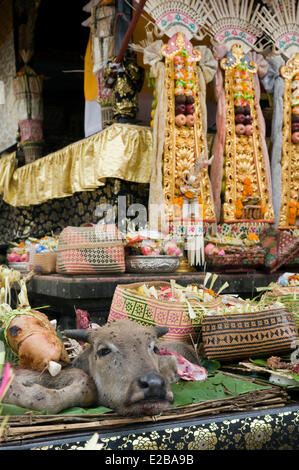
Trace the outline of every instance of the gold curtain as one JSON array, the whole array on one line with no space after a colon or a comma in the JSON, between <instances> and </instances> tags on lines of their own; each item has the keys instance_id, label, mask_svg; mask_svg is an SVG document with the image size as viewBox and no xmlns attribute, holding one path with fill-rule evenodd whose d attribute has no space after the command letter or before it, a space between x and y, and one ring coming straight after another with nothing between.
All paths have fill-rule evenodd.
<instances>
[{"instance_id":1,"label":"gold curtain","mask_svg":"<svg viewBox=\"0 0 299 470\"><path fill-rule=\"evenodd\" d=\"M125 124L114 124L101 132L75 143L24 166L16 169L16 159L15 152L0 159L0 194L5 202L16 207L21 207L40 204L52 199L66 197L80 191L87 191L105 185L105 178L116 178L136 183L149 183L152 170L152 156L153 152L152 133L149 127Z\"/></svg>"}]
</instances>

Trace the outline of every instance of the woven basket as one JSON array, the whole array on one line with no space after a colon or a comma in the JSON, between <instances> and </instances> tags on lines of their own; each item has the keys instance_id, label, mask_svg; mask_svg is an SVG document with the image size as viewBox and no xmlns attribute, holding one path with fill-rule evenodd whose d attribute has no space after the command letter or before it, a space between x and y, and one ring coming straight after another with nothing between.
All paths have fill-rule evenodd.
<instances>
[{"instance_id":1,"label":"woven basket","mask_svg":"<svg viewBox=\"0 0 299 470\"><path fill-rule=\"evenodd\" d=\"M108 321L113 321L118 319L127 318L131 320L147 326L164 326L168 327L168 333L163 338L163 340L178 340L188 342L192 342L191 337L196 341L201 328L202 319L204 312L202 307L209 308L216 308L222 305L222 301L220 297L211 302L199 302L191 300L189 301L197 318L191 320L189 315L187 303L179 302L164 301L151 298L142 295L137 292L138 287L140 287L145 283L135 283L126 285L117 285L113 298L110 311ZM164 286L171 287L169 282L147 282L149 289L152 285L157 288Z\"/></svg>"},{"instance_id":2,"label":"woven basket","mask_svg":"<svg viewBox=\"0 0 299 470\"><path fill-rule=\"evenodd\" d=\"M57 268L58 272L68 274L91 274L121 272L125 272L125 257L123 244L116 226L112 225L105 225L89 227L67 227L61 232L58 243L57 264Z\"/></svg>"},{"instance_id":3,"label":"woven basket","mask_svg":"<svg viewBox=\"0 0 299 470\"><path fill-rule=\"evenodd\" d=\"M293 287L285 287L277 285L270 291L266 292L263 297L263 301L267 304L273 303L275 301L283 303L288 310L293 313L295 321L298 330L299 332L299 286Z\"/></svg>"},{"instance_id":4,"label":"woven basket","mask_svg":"<svg viewBox=\"0 0 299 470\"><path fill-rule=\"evenodd\" d=\"M290 352L293 341L298 340L298 334L293 314L286 309L277 309L273 310L266 310L257 312L228 315L205 316L202 325L202 336L205 355L209 360L232 361L253 357L265 357L273 355L280 355Z\"/></svg>"},{"instance_id":5,"label":"woven basket","mask_svg":"<svg viewBox=\"0 0 299 470\"><path fill-rule=\"evenodd\" d=\"M57 256L56 252L45 252L43 253L34 253L33 256L33 261L32 268L38 272L42 274L46 274L55 273L56 271L56 260Z\"/></svg>"},{"instance_id":6,"label":"woven basket","mask_svg":"<svg viewBox=\"0 0 299 470\"><path fill-rule=\"evenodd\" d=\"M255 268L263 266L264 262L264 251L259 247L253 249L249 249L242 253L238 252L232 253L228 253L222 256L216 255L206 256L207 266L215 268L220 268L226 270L242 271L246 271L250 268Z\"/></svg>"}]
</instances>

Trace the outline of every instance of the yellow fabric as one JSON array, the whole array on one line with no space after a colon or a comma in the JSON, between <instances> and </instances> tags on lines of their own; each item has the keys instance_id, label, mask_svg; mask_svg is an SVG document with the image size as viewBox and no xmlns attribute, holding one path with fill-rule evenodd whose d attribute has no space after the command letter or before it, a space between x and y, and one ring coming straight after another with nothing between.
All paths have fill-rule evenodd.
<instances>
[{"instance_id":1,"label":"yellow fabric","mask_svg":"<svg viewBox=\"0 0 299 470\"><path fill-rule=\"evenodd\" d=\"M55 198L60 198L72 195L76 192L96 189L97 187L105 185L105 178L116 178L137 183L149 183L151 176L153 147L151 130L147 127L125 124L114 124L99 133L75 143L15 170L16 160L15 152L0 159L0 194L7 203L13 206L26 206L39 204Z\"/></svg>"},{"instance_id":2,"label":"yellow fabric","mask_svg":"<svg viewBox=\"0 0 299 470\"><path fill-rule=\"evenodd\" d=\"M0 160L0 195L3 196L5 192L9 191L10 183L11 180L13 176L14 172L17 167L17 163L16 154L15 152L3 156Z\"/></svg>"},{"instance_id":3,"label":"yellow fabric","mask_svg":"<svg viewBox=\"0 0 299 470\"><path fill-rule=\"evenodd\" d=\"M93 73L93 63L91 53L91 35L90 35L86 50L84 61L84 91L85 101L89 101L96 100L98 96L98 88L96 76Z\"/></svg>"}]
</instances>

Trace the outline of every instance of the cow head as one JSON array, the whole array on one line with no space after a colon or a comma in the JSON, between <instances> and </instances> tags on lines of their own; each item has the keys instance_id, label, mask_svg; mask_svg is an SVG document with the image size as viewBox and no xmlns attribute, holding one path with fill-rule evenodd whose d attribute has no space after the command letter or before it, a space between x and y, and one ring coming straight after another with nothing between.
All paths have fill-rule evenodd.
<instances>
[{"instance_id":1,"label":"cow head","mask_svg":"<svg viewBox=\"0 0 299 470\"><path fill-rule=\"evenodd\" d=\"M173 400L170 383L176 377L176 359L171 356L165 357L157 355L157 340L167 332L167 328L143 326L129 320L116 320L96 329L88 330L70 330L63 332L66 336L90 343L88 348L73 363L74 367L82 368L94 379L98 393L98 403L108 407L124 415L155 415L161 413Z\"/></svg>"}]
</instances>

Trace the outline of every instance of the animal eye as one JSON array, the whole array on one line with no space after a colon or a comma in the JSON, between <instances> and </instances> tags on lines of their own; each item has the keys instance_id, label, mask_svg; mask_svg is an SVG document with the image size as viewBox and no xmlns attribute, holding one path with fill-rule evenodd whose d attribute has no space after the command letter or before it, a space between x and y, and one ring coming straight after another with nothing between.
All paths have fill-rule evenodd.
<instances>
[{"instance_id":1,"label":"animal eye","mask_svg":"<svg viewBox=\"0 0 299 470\"><path fill-rule=\"evenodd\" d=\"M103 349L99 349L97 353L98 357L102 357L107 355L112 351L108 348L101 348Z\"/></svg>"},{"instance_id":2,"label":"animal eye","mask_svg":"<svg viewBox=\"0 0 299 470\"><path fill-rule=\"evenodd\" d=\"M157 354L159 350L157 346L154 346L153 348L153 352Z\"/></svg>"}]
</instances>

